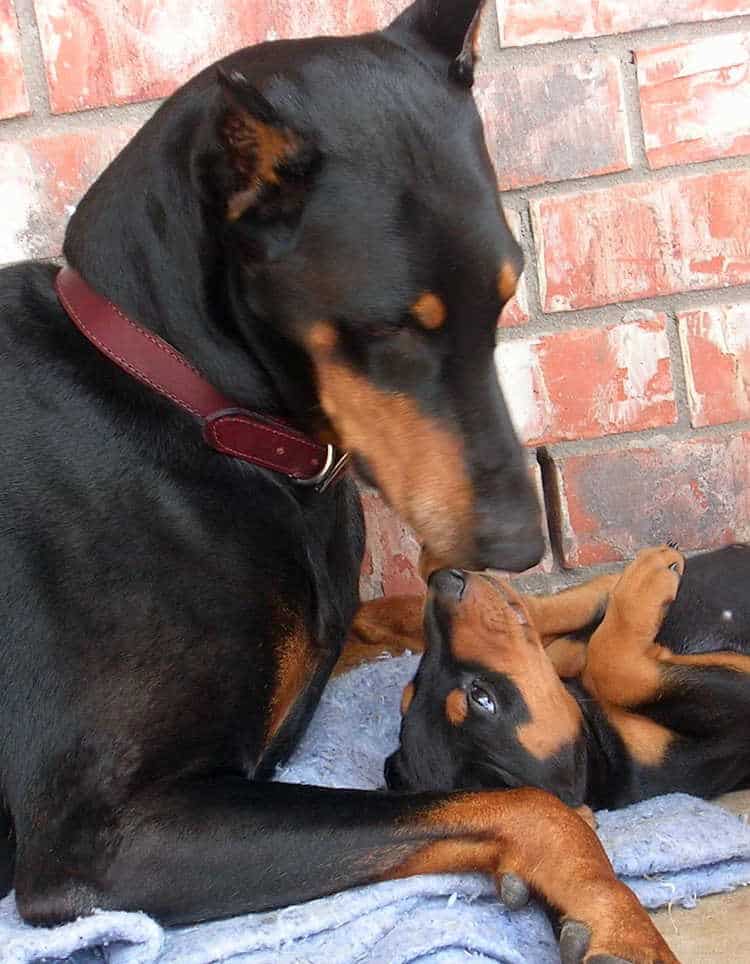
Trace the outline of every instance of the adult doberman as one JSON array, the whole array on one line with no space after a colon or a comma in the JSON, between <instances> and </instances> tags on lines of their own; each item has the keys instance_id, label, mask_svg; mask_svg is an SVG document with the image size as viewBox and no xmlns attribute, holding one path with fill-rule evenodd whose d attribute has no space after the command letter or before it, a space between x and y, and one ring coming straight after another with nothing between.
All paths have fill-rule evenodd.
<instances>
[{"instance_id":1,"label":"adult doberman","mask_svg":"<svg viewBox=\"0 0 750 964\"><path fill-rule=\"evenodd\" d=\"M643 550L621 575L604 576L549 597L521 597L508 582L492 576L445 570L432 574L424 622L427 650L416 676L404 692L401 748L389 759L386 770L390 787L425 790L530 786L547 789L572 806L617 807L663 793L681 791L708 797L750 786L750 743L746 723L750 700L750 545L733 545L687 559L670 545ZM414 645L416 605L392 605L402 624L392 628ZM359 633L367 636L367 621L380 614L379 633L387 632L383 604L358 618Z\"/></svg>"},{"instance_id":2,"label":"adult doberman","mask_svg":"<svg viewBox=\"0 0 750 964\"><path fill-rule=\"evenodd\" d=\"M164 104L84 197L69 226L64 247L68 267L24 264L0 273L2 432L0 714L0 782L6 827L2 873L26 921L48 925L102 908L140 909L172 925L282 906L372 881L429 871L474 869L526 877L568 921L561 937L567 960L674 960L629 891L618 883L592 832L578 816L542 792L407 796L332 791L264 782L303 730L340 650L357 603L357 579L363 540L360 505L352 480L333 476L334 444L347 450L437 557L452 565L522 569L536 562L542 550L538 508L492 367L496 317L521 271L521 255L503 220L480 122L470 91L481 0L418 0L386 30L357 37L268 43L238 52L184 86Z\"/></svg>"}]
</instances>

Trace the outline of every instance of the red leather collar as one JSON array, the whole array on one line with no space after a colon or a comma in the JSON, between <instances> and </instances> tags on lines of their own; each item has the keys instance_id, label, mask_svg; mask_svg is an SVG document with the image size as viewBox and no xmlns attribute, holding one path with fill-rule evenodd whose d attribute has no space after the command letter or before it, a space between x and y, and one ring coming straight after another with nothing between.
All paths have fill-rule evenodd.
<instances>
[{"instance_id":1,"label":"red leather collar","mask_svg":"<svg viewBox=\"0 0 750 964\"><path fill-rule=\"evenodd\" d=\"M205 442L218 452L287 476L299 484L314 486L321 492L340 476L348 461L348 455L339 456L333 446L321 444L298 432L282 421L242 409L215 389L180 353L158 336L143 328L127 316L115 305L94 291L77 272L66 266L56 276L55 289L63 307L82 334L103 354L119 367L201 421Z\"/></svg>"}]
</instances>

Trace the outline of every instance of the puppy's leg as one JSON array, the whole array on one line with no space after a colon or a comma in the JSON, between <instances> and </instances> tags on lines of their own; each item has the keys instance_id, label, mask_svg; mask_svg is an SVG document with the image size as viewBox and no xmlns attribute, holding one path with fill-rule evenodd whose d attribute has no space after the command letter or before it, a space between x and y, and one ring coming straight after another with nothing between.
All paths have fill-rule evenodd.
<instances>
[{"instance_id":1,"label":"puppy's leg","mask_svg":"<svg viewBox=\"0 0 750 964\"><path fill-rule=\"evenodd\" d=\"M399 656L406 652L421 653L424 648L423 625L424 596L394 596L381 598L363 604L357 613L341 656L334 670L334 675L339 675L367 662L376 660L384 655Z\"/></svg>"},{"instance_id":2,"label":"puppy's leg","mask_svg":"<svg viewBox=\"0 0 750 964\"><path fill-rule=\"evenodd\" d=\"M617 706L632 707L655 700L676 677L672 671L677 668L719 667L745 674L750 673L750 657L730 652L690 655L677 655L656 641L669 605L674 601L684 569L684 559L679 552L667 546L642 550L626 569L612 592L605 618L589 642L583 679L585 687L600 699Z\"/></svg>"},{"instance_id":3,"label":"puppy's leg","mask_svg":"<svg viewBox=\"0 0 750 964\"><path fill-rule=\"evenodd\" d=\"M609 595L619 579L619 575L604 575L549 596L524 596L524 600L534 625L547 645L557 638L584 629L603 617L609 599Z\"/></svg>"}]
</instances>

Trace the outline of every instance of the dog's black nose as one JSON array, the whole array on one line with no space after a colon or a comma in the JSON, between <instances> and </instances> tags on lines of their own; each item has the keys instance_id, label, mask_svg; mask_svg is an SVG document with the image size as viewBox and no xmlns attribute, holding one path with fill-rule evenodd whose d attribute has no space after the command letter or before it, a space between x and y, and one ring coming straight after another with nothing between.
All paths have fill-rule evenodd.
<instances>
[{"instance_id":1,"label":"dog's black nose","mask_svg":"<svg viewBox=\"0 0 750 964\"><path fill-rule=\"evenodd\" d=\"M465 588L466 583L464 574L462 571L454 569L441 569L432 573L428 581L429 587L439 594L445 596L460 599Z\"/></svg>"}]
</instances>

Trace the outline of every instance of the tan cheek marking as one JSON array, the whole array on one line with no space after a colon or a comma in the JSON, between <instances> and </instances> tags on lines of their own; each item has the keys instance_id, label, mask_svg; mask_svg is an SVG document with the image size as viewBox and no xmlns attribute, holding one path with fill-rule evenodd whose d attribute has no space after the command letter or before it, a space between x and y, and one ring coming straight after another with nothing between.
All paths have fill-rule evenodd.
<instances>
[{"instance_id":1,"label":"tan cheek marking","mask_svg":"<svg viewBox=\"0 0 750 964\"><path fill-rule=\"evenodd\" d=\"M674 735L671 731L647 718L633 714L611 705L604 705L603 708L607 717L624 742L631 756L642 766L661 766L674 739Z\"/></svg>"},{"instance_id":2,"label":"tan cheek marking","mask_svg":"<svg viewBox=\"0 0 750 964\"><path fill-rule=\"evenodd\" d=\"M504 262L498 275L498 292L503 303L507 302L515 295L519 278L515 268L508 262Z\"/></svg>"},{"instance_id":3,"label":"tan cheek marking","mask_svg":"<svg viewBox=\"0 0 750 964\"><path fill-rule=\"evenodd\" d=\"M453 726L461 726L465 721L468 714L468 706L466 694L462 689L455 689L448 693L445 703L445 713L448 720Z\"/></svg>"},{"instance_id":4,"label":"tan cheek marking","mask_svg":"<svg viewBox=\"0 0 750 964\"><path fill-rule=\"evenodd\" d=\"M319 321L312 325L307 337L308 344L312 350L329 352L336 346L338 339L338 334L332 324L323 321Z\"/></svg>"},{"instance_id":5,"label":"tan cheek marking","mask_svg":"<svg viewBox=\"0 0 750 964\"><path fill-rule=\"evenodd\" d=\"M400 707L401 715L405 717L410 707L414 697L415 689L413 683L408 683L404 689L401 700Z\"/></svg>"},{"instance_id":6,"label":"tan cheek marking","mask_svg":"<svg viewBox=\"0 0 750 964\"><path fill-rule=\"evenodd\" d=\"M440 328L445 322L447 315L447 310L443 301L437 296L428 292L421 295L412 307L411 311L414 316L422 327L429 330L434 330Z\"/></svg>"},{"instance_id":7,"label":"tan cheek marking","mask_svg":"<svg viewBox=\"0 0 750 964\"><path fill-rule=\"evenodd\" d=\"M311 345L310 349L317 374L321 405L334 426L343 446L366 459L386 499L418 534L435 554L459 564L473 548L468 538L474 527L472 486L466 472L462 440L437 422L424 415L407 395L381 391L356 372Z\"/></svg>"},{"instance_id":8,"label":"tan cheek marking","mask_svg":"<svg viewBox=\"0 0 750 964\"><path fill-rule=\"evenodd\" d=\"M548 680L547 686L533 677L533 669L531 674L520 680L515 674L511 674L511 678L515 682L522 694L531 714L531 719L517 728L516 734L521 745L538 760L548 759L566 746L577 741L581 733L581 715L575 699L570 695L555 673L554 680Z\"/></svg>"}]
</instances>

